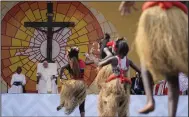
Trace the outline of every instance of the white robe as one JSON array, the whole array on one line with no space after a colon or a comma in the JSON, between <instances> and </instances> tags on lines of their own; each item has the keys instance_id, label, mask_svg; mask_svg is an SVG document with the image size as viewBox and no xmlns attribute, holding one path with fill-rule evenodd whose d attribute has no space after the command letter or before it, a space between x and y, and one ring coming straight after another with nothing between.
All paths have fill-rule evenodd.
<instances>
[{"instance_id":1,"label":"white robe","mask_svg":"<svg viewBox=\"0 0 189 117\"><path fill-rule=\"evenodd\" d=\"M188 78L185 74L181 73L179 73L179 83L180 91L184 92L184 91L188 90Z\"/></svg>"},{"instance_id":2,"label":"white robe","mask_svg":"<svg viewBox=\"0 0 189 117\"><path fill-rule=\"evenodd\" d=\"M41 74L41 78L39 79L39 83L37 87L38 93L50 93L48 92L54 93L58 93L58 89L56 83L55 84L56 79L52 79L54 74L57 78L57 75L52 71L51 67L46 68L42 67L40 67L40 71L39 69L37 73L40 73Z\"/></svg>"},{"instance_id":3,"label":"white robe","mask_svg":"<svg viewBox=\"0 0 189 117\"><path fill-rule=\"evenodd\" d=\"M18 74L16 73L12 75L11 83L11 87L8 91L8 93L23 93L23 85L27 84L26 83L25 75L21 74ZM12 84L15 82L22 82L22 85L17 86Z\"/></svg>"}]
</instances>

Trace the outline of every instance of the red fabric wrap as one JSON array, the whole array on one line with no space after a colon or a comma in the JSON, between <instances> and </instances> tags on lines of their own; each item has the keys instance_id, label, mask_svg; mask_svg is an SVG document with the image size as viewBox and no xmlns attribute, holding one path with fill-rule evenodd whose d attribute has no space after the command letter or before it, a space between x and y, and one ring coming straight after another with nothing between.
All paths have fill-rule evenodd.
<instances>
[{"instance_id":1,"label":"red fabric wrap","mask_svg":"<svg viewBox=\"0 0 189 117\"><path fill-rule=\"evenodd\" d=\"M121 83L127 83L131 84L131 80L130 79L125 77L122 75L117 76L114 74L111 75L107 78L105 82L108 83L106 82L110 82L110 81L115 79L118 78L120 79Z\"/></svg>"},{"instance_id":2,"label":"red fabric wrap","mask_svg":"<svg viewBox=\"0 0 189 117\"><path fill-rule=\"evenodd\" d=\"M130 79L126 77L124 77L124 72L121 68L120 57L118 61L119 62L120 70L120 74L121 75L117 76L114 74L111 75L107 78L106 83L114 79L119 78L122 84L123 83L127 83L131 84L132 83ZM128 63L127 62L127 58L126 61L126 66Z\"/></svg>"},{"instance_id":3,"label":"red fabric wrap","mask_svg":"<svg viewBox=\"0 0 189 117\"><path fill-rule=\"evenodd\" d=\"M79 59L78 62L79 60L80 73L80 77L79 78L73 77L73 79L78 80L83 80L84 78L84 74L85 62L83 60Z\"/></svg>"},{"instance_id":4,"label":"red fabric wrap","mask_svg":"<svg viewBox=\"0 0 189 117\"><path fill-rule=\"evenodd\" d=\"M143 11L151 7L155 6L159 6L163 9L166 10L172 8L174 6L178 7L179 8L184 12L187 14L188 14L188 10L186 6L182 3L177 1L155 1L153 2L145 2L142 7L142 9Z\"/></svg>"}]
</instances>

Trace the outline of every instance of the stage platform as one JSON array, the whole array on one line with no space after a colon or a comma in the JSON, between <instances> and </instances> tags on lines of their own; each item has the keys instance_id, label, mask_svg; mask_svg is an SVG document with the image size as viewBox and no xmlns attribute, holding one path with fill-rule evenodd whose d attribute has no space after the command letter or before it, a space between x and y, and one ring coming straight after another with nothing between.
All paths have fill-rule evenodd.
<instances>
[{"instance_id":1,"label":"stage platform","mask_svg":"<svg viewBox=\"0 0 189 117\"><path fill-rule=\"evenodd\" d=\"M63 110L58 112L57 113L56 108L59 104L59 95L55 94L2 94L2 98L1 107L2 116L20 116L18 117L25 116L63 116L68 116L64 114ZM137 113L137 110L143 107L146 102L146 97L144 96L138 96L134 95L129 98L131 98L130 109L130 116L167 116L168 114L167 108L168 110L167 96L155 96L156 106L156 107L155 111L146 115L142 115ZM86 110L86 117L89 116L97 116L97 100L98 96L96 95L88 95L87 97L85 106ZM177 113L177 116L183 116L181 117L188 116L188 96L180 96L179 101ZM69 116L80 116L78 107L76 108L74 112L70 115Z\"/></svg>"}]
</instances>

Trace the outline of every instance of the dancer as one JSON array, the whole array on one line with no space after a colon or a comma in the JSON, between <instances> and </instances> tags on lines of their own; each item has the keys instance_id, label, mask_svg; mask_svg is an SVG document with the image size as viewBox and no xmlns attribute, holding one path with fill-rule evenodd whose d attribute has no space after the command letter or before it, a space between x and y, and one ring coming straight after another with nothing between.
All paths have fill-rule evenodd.
<instances>
[{"instance_id":1,"label":"dancer","mask_svg":"<svg viewBox=\"0 0 189 117\"><path fill-rule=\"evenodd\" d=\"M119 42L127 39L123 38L117 38L117 40L115 41L106 41L103 43L98 44L101 46L99 46L100 48L100 55L103 55L103 56L100 56L101 59L97 60L99 61L95 63L98 64L98 62L101 62L106 60L111 57L116 55L117 54L116 52L118 48ZM134 70L140 74L141 72L139 68L130 60L128 58L127 64L128 66L127 67L129 66L133 68ZM95 57L92 58L89 54L85 54L87 58L89 58L91 60L94 58L95 60ZM101 41L102 42L104 39ZM105 57L104 54L106 55ZM91 61L89 62L92 63Z\"/></svg>"},{"instance_id":2,"label":"dancer","mask_svg":"<svg viewBox=\"0 0 189 117\"><path fill-rule=\"evenodd\" d=\"M178 76L180 71L188 75L188 15L187 17L188 11L186 6L180 2L168 2L170 1L165 2L145 2L142 8L143 11L139 21L136 39L135 41L138 55L140 59L144 86L147 97L147 103L144 108L139 111L141 113L147 113L153 111L155 107L155 103L152 94L152 80L158 80L158 76L164 76L168 84L168 115L172 117L176 117L176 113L179 95L179 89Z\"/></svg>"},{"instance_id":3,"label":"dancer","mask_svg":"<svg viewBox=\"0 0 189 117\"><path fill-rule=\"evenodd\" d=\"M64 87L63 92L61 92L61 99L65 97L69 100L71 100L67 98L77 98L81 101L72 101L75 102L83 102L79 105L79 109L80 111L81 117L84 117L85 115L85 102L86 92L86 88L84 84L83 77L84 79L84 74L85 62L78 58L79 50L77 47L72 47L68 53L69 63L70 64L66 64L63 68L62 66L60 74L60 79L62 79L63 70L66 69L68 70L71 76L71 79L74 80L75 86L76 87L72 87L70 86ZM65 104L67 100L65 101L61 101L61 105L57 107L57 110L60 110ZM70 114L73 110L75 107L73 102L72 109L68 110L71 111L66 113L69 114ZM65 89L67 93L71 93L70 94L68 97L64 96L66 95L65 91ZM70 90L73 88L79 88L77 89ZM91 63L87 63L85 64L89 64Z\"/></svg>"},{"instance_id":4,"label":"dancer","mask_svg":"<svg viewBox=\"0 0 189 117\"><path fill-rule=\"evenodd\" d=\"M90 88L92 92L98 94L99 91L99 97L98 106L99 116L115 116L115 113L118 112L118 116L128 116L129 112L128 108L129 102L130 89L130 85L127 85L127 83L124 84L119 82L119 79L116 79L111 81L107 81L107 78L112 74L113 74L112 66L111 65L107 65L107 66L102 65L101 67L102 67L99 71L96 77L94 82L91 84ZM102 59L95 63L97 64L107 60L114 56L111 56L115 54L116 54L116 50L114 54L114 49L110 56L104 59L101 57ZM123 41L126 43L126 46L128 46L127 44L123 39L119 39L114 43L118 44ZM129 61L128 59L126 64L126 58L124 62L126 67L127 64L127 68L130 64L134 64L130 62ZM105 46L108 48L108 47L112 47L114 46L108 45L109 41ZM111 52L111 49L106 49L110 52ZM138 72L140 72L140 69L137 69ZM117 44L116 48L119 48ZM103 49L98 49L101 50L100 52L102 52L102 50ZM98 91L96 88L96 87L98 87ZM95 88L97 91L94 91ZM93 58L95 59L94 56ZM101 45L100 47L102 47ZM126 50L127 52L127 49ZM127 75L128 77L128 74ZM120 87L117 87L118 86Z\"/></svg>"},{"instance_id":5,"label":"dancer","mask_svg":"<svg viewBox=\"0 0 189 117\"><path fill-rule=\"evenodd\" d=\"M124 62L126 62L124 66L127 68L129 68L130 65L136 72L141 73L139 68L130 60L126 57L129 51L129 48L125 38L119 38L115 41L112 41L107 43L108 48L110 46L112 49L112 55L116 55L114 56L107 57L110 59L106 59L102 61L99 63L99 67L101 67L110 63L111 63L110 61L112 61L112 62L112 66L113 64L116 65L117 61L118 60L121 58L117 56L121 56L118 54L121 54L122 57L124 54L124 61L122 60ZM121 45L123 46L124 45L123 49L124 48L126 49L121 51L120 49L119 51L119 47L120 43L124 43L123 42L125 43ZM120 53L118 52L120 51L123 53Z\"/></svg>"},{"instance_id":6,"label":"dancer","mask_svg":"<svg viewBox=\"0 0 189 117\"><path fill-rule=\"evenodd\" d=\"M100 41L98 44L98 50L100 53L100 59L97 59L93 54L94 48L92 48L90 54L86 53L85 54L85 55L88 59L93 61L93 63L98 64L99 61L102 61L112 56L113 52L112 54L111 49L110 50L107 44L110 40L110 34L106 33L104 34L104 38L101 40Z\"/></svg>"},{"instance_id":7,"label":"dancer","mask_svg":"<svg viewBox=\"0 0 189 117\"><path fill-rule=\"evenodd\" d=\"M130 86L128 83L131 83L130 79L126 77L130 76L128 75L129 65L129 61L126 56L128 54L129 50L129 48L126 41L123 39L118 39L117 42L118 43L114 46L117 48L116 52L116 56L114 56L110 57L103 61L99 62L99 67L102 67L97 76L98 79L101 79L106 78L105 81L104 85L101 85L101 89L99 95L99 103L98 108L100 116L115 116L115 113L118 112L118 116L128 116L129 114L129 106ZM106 67L104 66L109 64L111 64L111 66L108 66Z\"/></svg>"},{"instance_id":8,"label":"dancer","mask_svg":"<svg viewBox=\"0 0 189 117\"><path fill-rule=\"evenodd\" d=\"M112 55L109 50L107 46L107 44L110 40L110 36L107 32L106 34L105 32L104 39L101 40L99 44L100 48L100 59L104 59L110 56L112 56Z\"/></svg>"},{"instance_id":9,"label":"dancer","mask_svg":"<svg viewBox=\"0 0 189 117\"><path fill-rule=\"evenodd\" d=\"M121 2L121 3L119 7L119 11L121 12L121 15L127 15L131 14L131 8L132 8L136 11L138 11L138 8L136 8L136 2L134 1L125 1ZM187 2L189 1L179 1L181 2L186 5L187 5L187 8L189 6L186 4L189 4Z\"/></svg>"},{"instance_id":10,"label":"dancer","mask_svg":"<svg viewBox=\"0 0 189 117\"><path fill-rule=\"evenodd\" d=\"M109 58L105 60L100 62L99 65L99 67L102 67L108 64L111 64L112 65L112 69L114 74L113 73L110 77L109 75L109 78L105 81L108 82L115 78L120 77L121 81L122 82L126 82L131 83L131 81L126 78L123 77L125 74L128 78L128 74L129 66L130 66L139 73L140 73L140 69L131 61L127 58L127 55L129 51L129 48L126 41L125 42L124 38L121 38L117 40L115 46L114 44L111 45L114 45L113 48L115 50L113 50L116 54L116 56L109 57Z\"/></svg>"},{"instance_id":11,"label":"dancer","mask_svg":"<svg viewBox=\"0 0 189 117\"><path fill-rule=\"evenodd\" d=\"M107 45L107 46L112 48L112 55L116 55L117 53L116 52L118 48L119 43L124 40L126 40L124 37L123 38L119 38L115 41L108 42ZM141 72L139 68L134 64L132 60L128 59L128 63L127 64L132 68L138 73L139 73L139 76Z\"/></svg>"}]
</instances>

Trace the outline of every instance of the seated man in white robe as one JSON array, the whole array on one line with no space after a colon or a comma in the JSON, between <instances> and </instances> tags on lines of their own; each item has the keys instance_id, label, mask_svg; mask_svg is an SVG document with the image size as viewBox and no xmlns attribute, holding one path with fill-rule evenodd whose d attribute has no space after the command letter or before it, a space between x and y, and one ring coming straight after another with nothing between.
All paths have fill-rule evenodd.
<instances>
[{"instance_id":1,"label":"seated man in white robe","mask_svg":"<svg viewBox=\"0 0 189 117\"><path fill-rule=\"evenodd\" d=\"M58 73L57 72L57 67L56 63L49 63L46 61L42 62L44 63L39 63L37 67L37 87L38 93L58 93L57 82Z\"/></svg>"},{"instance_id":2,"label":"seated man in white robe","mask_svg":"<svg viewBox=\"0 0 189 117\"><path fill-rule=\"evenodd\" d=\"M12 76L11 83L11 87L8 91L8 93L23 93L23 90L24 86L26 83L25 75L21 74L22 70L21 67L17 67L16 74L15 72Z\"/></svg>"}]
</instances>

